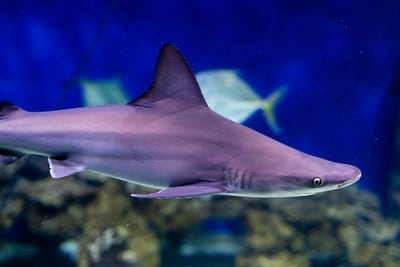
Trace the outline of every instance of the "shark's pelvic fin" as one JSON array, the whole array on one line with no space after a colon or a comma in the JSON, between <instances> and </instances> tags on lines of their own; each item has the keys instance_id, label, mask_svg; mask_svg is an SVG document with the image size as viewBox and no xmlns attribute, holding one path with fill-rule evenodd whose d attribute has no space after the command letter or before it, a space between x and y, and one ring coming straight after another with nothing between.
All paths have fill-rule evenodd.
<instances>
[{"instance_id":1,"label":"shark's pelvic fin","mask_svg":"<svg viewBox=\"0 0 400 267\"><path fill-rule=\"evenodd\" d=\"M68 176L79 172L84 170L86 168L83 166L79 165L72 162L67 159L61 159L53 158L49 157L48 160L50 169L50 173L53 178L60 178Z\"/></svg>"},{"instance_id":2,"label":"shark's pelvic fin","mask_svg":"<svg viewBox=\"0 0 400 267\"><path fill-rule=\"evenodd\" d=\"M0 151L0 167L10 164L14 162L19 159L19 157L14 155L12 155L2 154L4 153Z\"/></svg>"},{"instance_id":3,"label":"shark's pelvic fin","mask_svg":"<svg viewBox=\"0 0 400 267\"><path fill-rule=\"evenodd\" d=\"M129 105L147 105L161 100L168 99L180 100L189 103L200 105L207 106L196 79L190 67L183 56L178 50L177 48L170 44L165 44L162 48L158 57L152 85L146 92L136 99L130 102Z\"/></svg>"},{"instance_id":4,"label":"shark's pelvic fin","mask_svg":"<svg viewBox=\"0 0 400 267\"><path fill-rule=\"evenodd\" d=\"M131 194L132 197L145 198L167 199L172 198L188 198L198 196L210 195L211 194L225 193L226 191L225 187L221 184L216 182L201 182L203 183L198 183L180 186L175 186L166 188L159 191L155 193L143 194Z\"/></svg>"}]
</instances>

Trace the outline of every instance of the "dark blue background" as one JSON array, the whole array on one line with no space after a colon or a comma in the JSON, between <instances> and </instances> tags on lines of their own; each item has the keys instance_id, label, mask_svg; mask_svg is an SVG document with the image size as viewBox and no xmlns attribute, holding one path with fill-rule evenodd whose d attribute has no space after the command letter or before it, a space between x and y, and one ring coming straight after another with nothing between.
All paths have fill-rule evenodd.
<instances>
[{"instance_id":1,"label":"dark blue background","mask_svg":"<svg viewBox=\"0 0 400 267\"><path fill-rule=\"evenodd\" d=\"M156 57L163 42L171 42L180 48L189 61L194 71L216 68L233 68L241 70L241 74L262 96L266 96L277 86L286 83L291 88L276 112L284 133L276 139L304 151L334 160L358 165L363 171L362 185L384 195L387 190L387 179L393 151L396 98L390 89L395 73L395 64L400 63L400 1L346 1L281 1L214 1L207 0L185 1L41 1L0 1L0 98L13 102L25 109L35 111L77 106L81 104L79 87L66 83L74 78L84 77L93 79L119 77L133 97L142 93L150 84ZM259 112L248 121L247 125L273 137ZM77 67L85 53L90 56L81 69ZM88 50L97 30L100 34L92 49Z\"/></svg>"}]
</instances>

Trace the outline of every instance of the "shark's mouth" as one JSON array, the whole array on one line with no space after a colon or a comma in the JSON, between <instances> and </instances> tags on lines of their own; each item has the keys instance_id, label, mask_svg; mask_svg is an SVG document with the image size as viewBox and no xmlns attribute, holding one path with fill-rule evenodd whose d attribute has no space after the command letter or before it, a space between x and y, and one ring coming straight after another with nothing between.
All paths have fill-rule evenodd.
<instances>
[{"instance_id":1,"label":"shark's mouth","mask_svg":"<svg viewBox=\"0 0 400 267\"><path fill-rule=\"evenodd\" d=\"M341 188L346 187L353 184L358 181L361 177L361 172L357 167L356 170L356 174L354 178L353 179L349 179L342 183L337 186L337 188Z\"/></svg>"},{"instance_id":2,"label":"shark's mouth","mask_svg":"<svg viewBox=\"0 0 400 267\"><path fill-rule=\"evenodd\" d=\"M346 181L341 184L338 185L337 188L343 188L351 185L358 181L360 179L361 175L353 179L350 179Z\"/></svg>"}]
</instances>

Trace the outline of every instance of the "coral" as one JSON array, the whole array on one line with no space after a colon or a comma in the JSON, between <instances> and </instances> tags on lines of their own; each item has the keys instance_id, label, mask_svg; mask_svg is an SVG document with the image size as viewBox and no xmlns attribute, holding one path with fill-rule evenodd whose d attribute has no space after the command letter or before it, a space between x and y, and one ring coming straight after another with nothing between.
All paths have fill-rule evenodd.
<instances>
[{"instance_id":1,"label":"coral","mask_svg":"<svg viewBox=\"0 0 400 267\"><path fill-rule=\"evenodd\" d=\"M400 245L397 239L400 229L399 221L382 218L378 200L375 195L353 187L348 189L297 199L281 199L261 200L249 202L245 214L248 231L244 252L237 257L237 267L249 266L246 259L250 262L253 257L256 266L285 266L285 253L289 253L291 257L298 256L309 259L308 263L304 260L296 264L286 262L287 266L318 266L323 265L336 266L340 265L347 266L393 266L399 259L398 252Z\"/></svg>"},{"instance_id":2,"label":"coral","mask_svg":"<svg viewBox=\"0 0 400 267\"><path fill-rule=\"evenodd\" d=\"M305 267L309 266L309 262L308 258L304 255L292 254L288 252L282 251L274 255L258 254L249 256L243 255L236 258L235 266L238 267L285 267L292 266L301 267Z\"/></svg>"},{"instance_id":3,"label":"coral","mask_svg":"<svg viewBox=\"0 0 400 267\"><path fill-rule=\"evenodd\" d=\"M80 251L78 261L78 267L107 266L117 266L154 267L159 266L160 261L158 241L153 233L148 229L146 221L134 210L129 197L124 193L122 189L116 181L108 181L103 188L99 191L98 196L89 206L86 211L86 217L84 229L80 244Z\"/></svg>"},{"instance_id":4,"label":"coral","mask_svg":"<svg viewBox=\"0 0 400 267\"><path fill-rule=\"evenodd\" d=\"M200 221L210 215L211 204L212 200L205 198L194 198L182 200L183 199L157 200L159 199L151 200L134 199L137 208L146 218L151 225L153 225L158 234L162 236L168 235L185 234L191 227L195 223Z\"/></svg>"},{"instance_id":5,"label":"coral","mask_svg":"<svg viewBox=\"0 0 400 267\"><path fill-rule=\"evenodd\" d=\"M295 230L288 224L278 215L267 211L250 209L251 210L246 211L247 215L248 234L246 240L246 244L248 249L252 251L258 252L267 251L276 251L286 247L290 242L293 237L294 239Z\"/></svg>"},{"instance_id":6,"label":"coral","mask_svg":"<svg viewBox=\"0 0 400 267\"><path fill-rule=\"evenodd\" d=\"M54 179L41 179L36 181L32 181L25 179L19 179L17 183L14 188L14 193L23 195L25 197L29 198L30 201L34 201L44 206L48 207L59 208L64 205L70 200L73 199L76 201L82 198L86 198L96 193L96 187L91 186L84 182L73 177L66 178L62 181Z\"/></svg>"}]
</instances>

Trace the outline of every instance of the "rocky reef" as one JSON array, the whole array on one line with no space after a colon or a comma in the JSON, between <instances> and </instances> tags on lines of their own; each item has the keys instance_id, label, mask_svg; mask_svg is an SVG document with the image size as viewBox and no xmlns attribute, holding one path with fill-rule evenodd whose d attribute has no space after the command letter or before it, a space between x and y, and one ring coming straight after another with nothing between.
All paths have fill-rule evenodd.
<instances>
[{"instance_id":1,"label":"rocky reef","mask_svg":"<svg viewBox=\"0 0 400 267\"><path fill-rule=\"evenodd\" d=\"M154 267L160 265L159 241L151 230L145 218L136 212L130 197L123 189L122 184L110 178L105 184L101 175L82 174L58 180L42 176L48 176L48 168L42 159L36 158L32 160L28 160L23 164L16 164L12 172L7 166L7 175L3 180L1 195L2 200L0 230L3 236L0 245L0 266L14 266L14 261L18 258L18 266L27 266L35 259L41 262L40 266L53 266L58 262L47 259L38 258L40 247L58 247L61 254L67 254L71 261L71 266L87 267L116 266ZM20 251L29 245L30 258L26 257L25 261L21 261ZM32 172L26 171L32 168ZM60 261L65 259L60 257Z\"/></svg>"},{"instance_id":2,"label":"rocky reef","mask_svg":"<svg viewBox=\"0 0 400 267\"><path fill-rule=\"evenodd\" d=\"M159 266L160 262L159 251L159 244L154 233L150 231L145 219L135 211L129 198L122 193L121 185L114 181L109 181L101 189L96 199L87 207L83 232L80 238L80 251L78 261L78 267L125 266L145 267Z\"/></svg>"},{"instance_id":3,"label":"rocky reef","mask_svg":"<svg viewBox=\"0 0 400 267\"><path fill-rule=\"evenodd\" d=\"M72 258L70 266L89 267L114 266L179 266L165 262L161 255L173 250L181 258L202 255L204 260L211 255L222 254L237 267L324 266L397 266L400 261L400 220L383 217L377 196L353 186L349 188L308 197L280 199L252 199L220 196L172 200L132 199L128 193L144 189L89 173L56 180L48 177L47 163L39 158L32 158L8 167L0 175L1 190L0 253L0 266L13 266L13 257L25 251L26 262L33 263L40 247L57 247L61 254L68 254Z\"/></svg>"},{"instance_id":4,"label":"rocky reef","mask_svg":"<svg viewBox=\"0 0 400 267\"><path fill-rule=\"evenodd\" d=\"M391 219L384 219L380 214L378 199L370 193L362 191L353 187L344 190L297 199L274 199L266 201L261 201L250 203L245 214L248 231L246 239L244 252L239 255L236 260L236 266L242 267L249 266L396 266L400 259L400 245L398 238L400 223Z\"/></svg>"}]
</instances>

